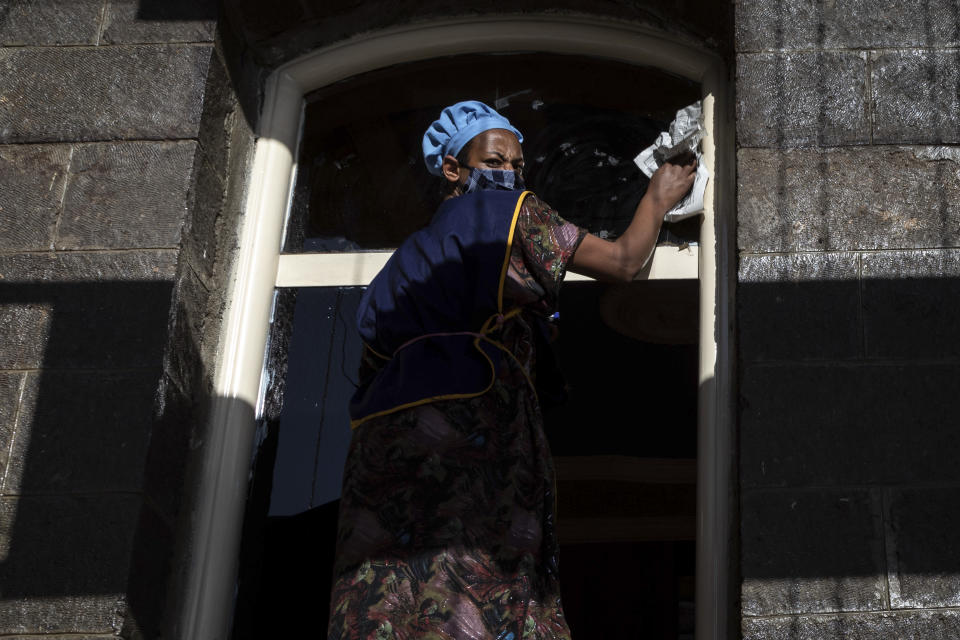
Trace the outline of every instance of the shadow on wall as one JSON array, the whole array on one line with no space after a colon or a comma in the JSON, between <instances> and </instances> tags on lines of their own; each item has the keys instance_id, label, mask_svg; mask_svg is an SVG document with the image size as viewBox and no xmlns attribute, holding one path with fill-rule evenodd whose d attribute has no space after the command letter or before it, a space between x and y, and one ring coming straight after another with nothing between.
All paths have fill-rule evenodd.
<instances>
[{"instance_id":1,"label":"shadow on wall","mask_svg":"<svg viewBox=\"0 0 960 640\"><path fill-rule=\"evenodd\" d=\"M167 587L176 588L177 579L169 580L189 480L188 457L204 426L205 409L210 403L196 344L178 328L181 318L169 320L173 282L141 281L0 283L0 316L6 341L0 375L0 437L4 455L10 450L0 501L0 574L4 575L0 614L5 634L40 628L52 632L110 633L122 624L125 635L141 629L149 638L159 635ZM168 340L172 340L166 371L161 365Z\"/></svg>"},{"instance_id":2,"label":"shadow on wall","mask_svg":"<svg viewBox=\"0 0 960 640\"><path fill-rule=\"evenodd\" d=\"M932 601L955 607L960 584L960 548L951 534L960 524L960 494L955 471L960 445L950 430L960 392L960 343L955 330L960 310L960 278L920 278L743 283L740 288L742 551L745 614L754 615L812 609L882 607L886 597L897 607ZM145 629L159 624L160 604L182 498L189 441L203 415L195 409L210 402L199 385L191 398L177 389L157 364L167 341L171 283L138 281L0 284L0 303L20 339L16 346L27 360L31 349L41 352L36 363L5 365L14 390L1 399L10 422L20 394L23 398L13 441L3 500L5 607L16 606L25 626L32 617L50 629L108 628L120 597L130 589L133 618ZM196 363L195 344L177 342L171 368Z\"/></svg>"},{"instance_id":3,"label":"shadow on wall","mask_svg":"<svg viewBox=\"0 0 960 640\"><path fill-rule=\"evenodd\" d=\"M195 20L214 20L218 18L219 12L219 2L215 0L139 0L139 4L136 19L145 21L158 20L170 20L174 21Z\"/></svg>"},{"instance_id":4,"label":"shadow on wall","mask_svg":"<svg viewBox=\"0 0 960 640\"><path fill-rule=\"evenodd\" d=\"M23 387L15 433L4 434L13 440L3 491L3 523L7 540L0 570L4 576L3 596L8 603L27 598L19 623L25 628L65 629L107 628L127 587L130 554L142 499L143 463L148 447L172 290L172 283L135 281L0 284L0 306L11 325L3 332L14 339L5 346L5 357L13 356L12 366ZM76 605L63 604L66 597L81 599ZM8 416L18 415L15 399Z\"/></svg>"},{"instance_id":5,"label":"shadow on wall","mask_svg":"<svg viewBox=\"0 0 960 640\"><path fill-rule=\"evenodd\" d=\"M926 607L957 607L960 599L960 544L955 535L960 519L960 483L955 469L960 447L953 428L960 397L960 278L936 276L933 268L927 277L857 278L858 273L892 272L896 261L923 264L922 251L746 257L742 261L738 294L742 607L746 616L808 612L855 611ZM777 273L785 263L796 269L806 261L819 261L828 280L764 282L749 281L760 272Z\"/></svg>"}]
</instances>

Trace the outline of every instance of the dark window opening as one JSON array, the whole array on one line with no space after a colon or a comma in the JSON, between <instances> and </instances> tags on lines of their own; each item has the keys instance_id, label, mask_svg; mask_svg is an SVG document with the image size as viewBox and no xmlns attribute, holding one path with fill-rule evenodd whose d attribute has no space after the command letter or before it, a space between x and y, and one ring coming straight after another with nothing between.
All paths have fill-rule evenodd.
<instances>
[{"instance_id":1,"label":"dark window opening","mask_svg":"<svg viewBox=\"0 0 960 640\"><path fill-rule=\"evenodd\" d=\"M526 53L461 56L403 65L358 76L308 95L292 212L285 244L286 252L334 252L390 249L428 221L440 199L439 181L424 170L419 138L443 106L462 99L480 99L496 107L524 132L528 187L569 219L604 237L621 234L647 184L631 159L665 127L677 109L699 98L698 85L654 69L590 58ZM637 637L692 638L695 514L698 281L679 280L610 285L592 282L567 283L561 299L561 336L556 347L570 390L563 406L545 410L546 428L557 463L562 582L566 612L575 638ZM242 639L287 633L325 634L340 475L349 435L346 405L353 390L360 347L353 318L361 287L306 287L279 291L267 368L268 381L244 533L234 638ZM696 243L700 219L665 226L661 243Z\"/></svg>"}]
</instances>

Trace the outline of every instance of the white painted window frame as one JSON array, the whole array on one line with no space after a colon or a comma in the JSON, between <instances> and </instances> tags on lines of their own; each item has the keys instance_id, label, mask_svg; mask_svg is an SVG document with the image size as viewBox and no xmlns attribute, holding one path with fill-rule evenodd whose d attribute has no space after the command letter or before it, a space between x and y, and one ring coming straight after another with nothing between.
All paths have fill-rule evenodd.
<instances>
[{"instance_id":1,"label":"white painted window frame","mask_svg":"<svg viewBox=\"0 0 960 640\"><path fill-rule=\"evenodd\" d=\"M200 640L226 639L230 633L240 541L261 376L275 286L364 283L384 255L356 259L356 254L335 260L334 268L347 271L318 276L309 272L330 267L328 256L280 256L283 230L292 195L305 95L327 84L382 67L436 57L486 52L531 51L592 56L657 68L698 82L702 88L706 132L702 157L712 175L705 198L706 211L695 256L700 283L700 355L699 360L696 585L696 640L719 640L726 637L732 599L728 591L731 544L732 370L733 166L732 123L728 102L726 68L717 55L692 43L682 43L653 30L623 22L553 16L508 16L451 20L413 25L362 35L311 53L279 68L268 77L248 197L222 331L211 415L189 546L192 560L177 623L178 637ZM675 267L661 249L653 262L661 277L690 277L690 254Z\"/></svg>"}]
</instances>

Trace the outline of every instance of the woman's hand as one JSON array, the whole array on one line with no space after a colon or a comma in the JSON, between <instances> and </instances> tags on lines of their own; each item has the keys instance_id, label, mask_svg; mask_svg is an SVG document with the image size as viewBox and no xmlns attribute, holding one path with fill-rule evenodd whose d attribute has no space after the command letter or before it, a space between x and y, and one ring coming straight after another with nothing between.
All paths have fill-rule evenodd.
<instances>
[{"instance_id":1,"label":"woman's hand","mask_svg":"<svg viewBox=\"0 0 960 640\"><path fill-rule=\"evenodd\" d=\"M652 176L645 197L651 198L653 206L664 213L668 211L687 194L692 187L696 176L697 160L695 154L689 153L664 163Z\"/></svg>"},{"instance_id":2,"label":"woman's hand","mask_svg":"<svg viewBox=\"0 0 960 640\"><path fill-rule=\"evenodd\" d=\"M629 281L635 278L652 255L663 217L692 187L695 177L697 163L694 155L689 153L689 157L679 157L661 166L653 175L647 190L636 209L633 220L624 233L613 242L590 235L586 236L573 256L569 268L573 271L601 279Z\"/></svg>"}]
</instances>

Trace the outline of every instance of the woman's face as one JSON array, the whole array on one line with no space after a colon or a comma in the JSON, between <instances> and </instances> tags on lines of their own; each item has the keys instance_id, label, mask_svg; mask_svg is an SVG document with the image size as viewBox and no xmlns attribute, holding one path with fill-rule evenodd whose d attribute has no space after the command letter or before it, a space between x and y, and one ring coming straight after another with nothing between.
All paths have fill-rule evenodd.
<instances>
[{"instance_id":1,"label":"woman's face","mask_svg":"<svg viewBox=\"0 0 960 640\"><path fill-rule=\"evenodd\" d=\"M475 136L468 144L467 162L465 166L460 164L454 157L449 155L444 158L442 169L445 178L452 182L464 183L471 168L482 168L512 171L522 174L524 166L522 148L516 136L510 131L503 129L491 129Z\"/></svg>"}]
</instances>

